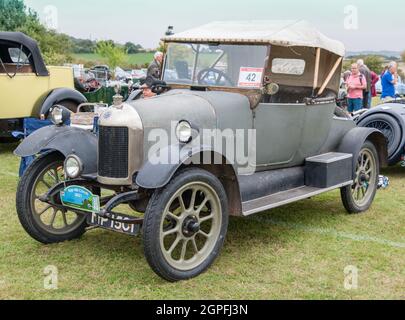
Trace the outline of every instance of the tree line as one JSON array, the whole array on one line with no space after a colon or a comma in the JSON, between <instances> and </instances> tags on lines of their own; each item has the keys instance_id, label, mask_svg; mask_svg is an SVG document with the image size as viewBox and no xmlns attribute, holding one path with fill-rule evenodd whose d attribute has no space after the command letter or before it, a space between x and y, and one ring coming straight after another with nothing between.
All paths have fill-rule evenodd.
<instances>
[{"instance_id":1,"label":"tree line","mask_svg":"<svg viewBox=\"0 0 405 320\"><path fill-rule=\"evenodd\" d=\"M27 8L23 0L0 0L0 31L18 31L26 34L37 41L43 55L44 59L47 64L56 65L73 62L73 54L80 53L98 53L109 62L112 61L111 67L115 67L124 61L126 54L135 54L144 51L141 45L130 42L123 44L118 44L111 40L107 41L95 41L87 39L78 39L56 31L49 29L41 23L38 15L34 10Z\"/></svg>"}]
</instances>

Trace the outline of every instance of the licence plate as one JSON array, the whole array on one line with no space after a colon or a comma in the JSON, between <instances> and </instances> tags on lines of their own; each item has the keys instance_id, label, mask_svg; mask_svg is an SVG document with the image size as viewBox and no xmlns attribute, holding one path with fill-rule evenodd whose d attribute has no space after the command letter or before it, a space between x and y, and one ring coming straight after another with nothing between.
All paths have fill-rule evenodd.
<instances>
[{"instance_id":1,"label":"licence plate","mask_svg":"<svg viewBox=\"0 0 405 320\"><path fill-rule=\"evenodd\" d=\"M134 236L138 235L140 231L140 225L136 224L128 224L101 217L94 213L87 215L87 223L92 226L97 226L108 230L122 233ZM133 219L135 218L126 215L120 214L111 214L111 218L121 220L126 220Z\"/></svg>"}]
</instances>

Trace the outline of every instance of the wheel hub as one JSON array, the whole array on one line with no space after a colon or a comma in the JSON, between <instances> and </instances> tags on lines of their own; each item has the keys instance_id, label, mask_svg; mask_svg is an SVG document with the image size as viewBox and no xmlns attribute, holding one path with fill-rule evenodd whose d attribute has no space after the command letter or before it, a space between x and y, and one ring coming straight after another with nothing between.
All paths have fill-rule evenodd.
<instances>
[{"instance_id":1,"label":"wheel hub","mask_svg":"<svg viewBox=\"0 0 405 320\"><path fill-rule=\"evenodd\" d=\"M369 178L366 174L365 172L361 172L359 176L359 179L361 183L363 183L367 182Z\"/></svg>"},{"instance_id":2,"label":"wheel hub","mask_svg":"<svg viewBox=\"0 0 405 320\"><path fill-rule=\"evenodd\" d=\"M185 219L182 227L182 231L184 236L189 238L193 236L200 231L200 224L198 221L197 217L193 216L190 216Z\"/></svg>"}]
</instances>

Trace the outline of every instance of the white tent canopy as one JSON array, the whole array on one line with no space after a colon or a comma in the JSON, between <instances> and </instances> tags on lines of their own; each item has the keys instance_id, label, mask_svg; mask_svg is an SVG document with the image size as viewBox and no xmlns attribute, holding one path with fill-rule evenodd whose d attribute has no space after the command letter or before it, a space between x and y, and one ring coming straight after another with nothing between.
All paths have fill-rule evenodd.
<instances>
[{"instance_id":1,"label":"white tent canopy","mask_svg":"<svg viewBox=\"0 0 405 320\"><path fill-rule=\"evenodd\" d=\"M188 42L192 43L205 42L236 43L264 43L282 46L304 46L308 47L321 48L334 53L342 57L345 55L345 47L341 42L331 39L321 33L306 21L281 21L276 20L272 21L233 21L213 22L206 25L175 34L161 39L167 42Z\"/></svg>"}]
</instances>

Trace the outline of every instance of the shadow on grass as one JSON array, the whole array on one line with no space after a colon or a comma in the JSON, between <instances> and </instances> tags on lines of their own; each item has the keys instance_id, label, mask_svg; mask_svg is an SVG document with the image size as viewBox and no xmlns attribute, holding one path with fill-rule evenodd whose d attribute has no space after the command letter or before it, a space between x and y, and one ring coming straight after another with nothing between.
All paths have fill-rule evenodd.
<instances>
[{"instance_id":1,"label":"shadow on grass","mask_svg":"<svg viewBox=\"0 0 405 320\"><path fill-rule=\"evenodd\" d=\"M0 155L5 154L13 154L14 151L17 147L19 143L17 142L10 143L0 142Z\"/></svg>"},{"instance_id":2,"label":"shadow on grass","mask_svg":"<svg viewBox=\"0 0 405 320\"><path fill-rule=\"evenodd\" d=\"M228 240L241 247L249 247L249 243L245 239L250 239L256 241L264 241L267 243L283 241L289 241L287 237L282 236L283 225L294 224L304 224L310 226L318 226L327 225L332 228L340 223L340 217L347 214L341 203L340 198L337 194L327 199L317 197L300 201L295 203L278 208L253 215L245 218L239 217L231 217L228 233Z\"/></svg>"},{"instance_id":3,"label":"shadow on grass","mask_svg":"<svg viewBox=\"0 0 405 320\"><path fill-rule=\"evenodd\" d=\"M268 219L275 219L293 223L301 218L305 218L305 224L318 224L325 221L330 222L336 220L336 224L340 223L336 219L336 214L324 208L320 201L314 200L303 200L303 201L246 218L232 217L230 221L225 249L228 245L240 250L242 252L249 249L253 242L258 243L263 243L275 248L281 243L287 243L290 241L284 234L280 227L269 223L264 222L259 218ZM72 242L63 244L68 248L73 250L75 246L79 246L82 253L88 251L98 260L103 261L111 261L112 257L130 261L136 261L136 265L149 269L143 253L143 245L141 236L135 237L131 237L112 232L105 230L98 229L93 231L89 231L82 239ZM223 250L219 259L232 259L232 250ZM335 205L329 201L322 200L331 206ZM51 246L48 248L53 248L58 251L57 247ZM338 212L343 214L344 210ZM102 263L98 268L102 268Z\"/></svg>"},{"instance_id":4,"label":"shadow on grass","mask_svg":"<svg viewBox=\"0 0 405 320\"><path fill-rule=\"evenodd\" d=\"M400 165L396 165L391 167L385 168L381 170L381 174L385 175L392 178L404 178L405 176L405 168L401 167Z\"/></svg>"}]
</instances>

